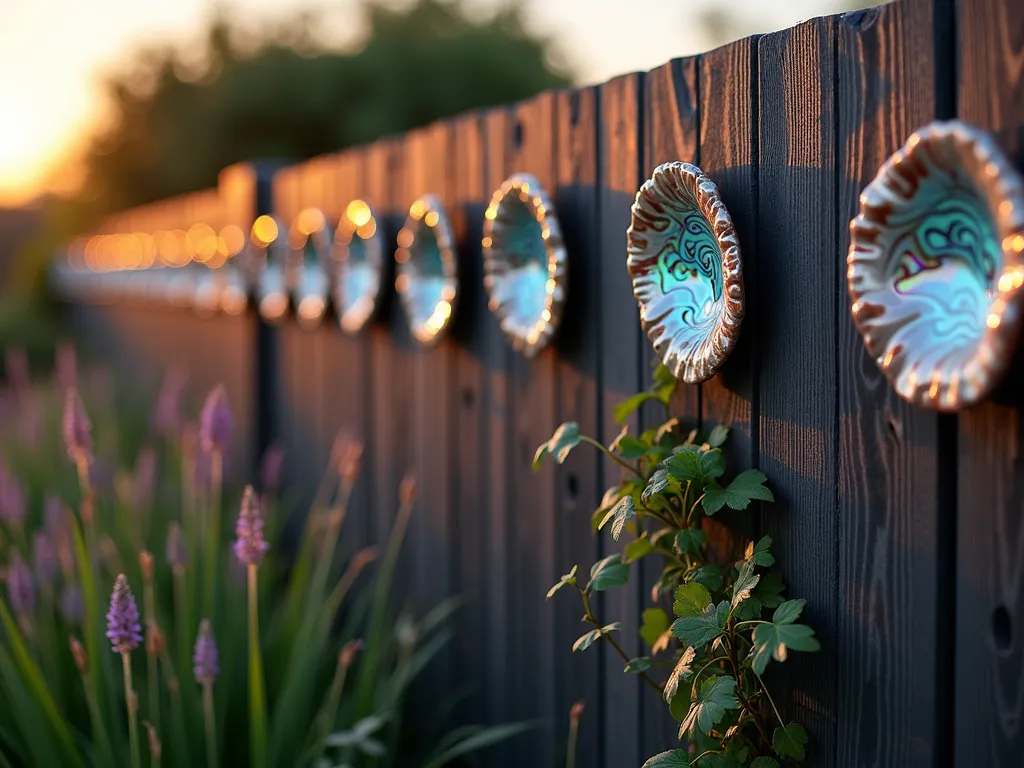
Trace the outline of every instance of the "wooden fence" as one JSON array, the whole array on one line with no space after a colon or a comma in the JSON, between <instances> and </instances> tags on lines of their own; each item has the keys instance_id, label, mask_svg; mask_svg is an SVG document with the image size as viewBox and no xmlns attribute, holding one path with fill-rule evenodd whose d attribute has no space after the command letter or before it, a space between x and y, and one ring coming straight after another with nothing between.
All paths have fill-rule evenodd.
<instances>
[{"instance_id":1,"label":"wooden fence","mask_svg":"<svg viewBox=\"0 0 1024 768\"><path fill-rule=\"evenodd\" d=\"M881 8L813 21L592 87L544 94L527 102L463 116L362 148L255 177L249 188L252 214L271 210L286 219L310 204L336 218L349 200L361 196L379 210L392 239L414 197L432 191L446 203L457 233L461 290L453 334L427 351L411 342L402 310L393 298L367 333L350 339L331 323L309 333L292 321L268 330L253 315L209 318L145 305L74 309L119 360L186 363L200 385L227 380L251 459L270 439L283 443L290 479L312 489L338 427L352 426L367 440L367 466L358 494L353 537L379 542L392 524L399 478L410 467L420 477L421 495L403 566L403 592L421 607L458 593L465 598L457 641L435 675L441 696L473 683L462 714L489 721L540 719L543 730L502 750L488 765L559 765L570 704L586 700L579 765L624 768L675 744L665 708L602 649L570 654L580 630L575 605L543 599L546 588L574 562L586 567L613 544L589 535L589 518L616 469L580 449L562 467L531 471L533 449L566 419L604 440L616 433L612 405L645 385L654 354L641 329L625 268L625 234L634 193L656 165L673 159L695 162L718 184L740 235L749 304L740 344L720 374L701 386L685 387L674 409L680 418L707 425L729 423L732 464L764 469L778 500L754 515L753 530L771 535L792 594L808 598L807 619L821 635L823 652L792 659L774 682L786 711L812 733L811 766L1021 766L1024 754L1024 414L1019 387L954 416L912 409L891 391L851 323L845 278L848 227L860 191L913 130L935 118L958 117L992 132L1019 165L1024 147L1024 4L1016 0L903 0ZM570 298L556 343L531 362L512 352L485 303L480 250L482 215L491 191L516 170L534 173L553 196L570 258ZM641 565L628 588L608 593L601 615L625 619L624 644L638 656L637 620L654 575ZM634 426L653 423L642 410Z\"/></svg>"}]
</instances>

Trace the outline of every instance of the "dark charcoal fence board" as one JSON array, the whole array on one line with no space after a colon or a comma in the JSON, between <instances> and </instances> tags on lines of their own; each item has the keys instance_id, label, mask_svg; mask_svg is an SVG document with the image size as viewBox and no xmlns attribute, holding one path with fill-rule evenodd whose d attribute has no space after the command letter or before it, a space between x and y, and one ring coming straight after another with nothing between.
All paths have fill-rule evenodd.
<instances>
[{"instance_id":1,"label":"dark charcoal fence board","mask_svg":"<svg viewBox=\"0 0 1024 768\"><path fill-rule=\"evenodd\" d=\"M681 161L698 164L699 109L697 88L698 58L674 60L648 73L645 83L643 120L645 177L649 178L657 166L668 162ZM643 689L638 712L644 751L649 754L657 753L677 739L678 726L668 709L647 690ZM679 419L683 431L696 427L700 421L700 386L680 384L670 410L671 416ZM641 599L646 602L660 575L660 561L652 559L640 560L638 571L643 588ZM648 387L651 383L652 369L659 359L645 334L641 340L642 355L641 384ZM666 410L658 403L649 403L641 409L641 428L646 430L666 421ZM671 599L666 597L660 606L671 616Z\"/></svg>"},{"instance_id":2,"label":"dark charcoal fence board","mask_svg":"<svg viewBox=\"0 0 1024 768\"><path fill-rule=\"evenodd\" d=\"M558 94L556 140L557 177L552 196L563 230L569 262L569 291L561 328L557 337L560 421L577 421L583 434L596 435L598 430L598 369L600 354L596 333L601 309L597 299L600 289L598 254L598 194L595 161L597 150L597 88L587 88ZM562 759L568 731L568 712L575 700L584 702L577 756L578 766L600 765L600 721L599 654L592 652L572 654L569 649L584 629L579 621L578 596L567 590L546 603L543 621L554 625L555 695L555 741L557 758ZM598 542L590 532L590 516L599 504L603 490L599 483L600 456L586 445L572 452L556 475L556 571L561 575L576 565L584 575L598 558Z\"/></svg>"},{"instance_id":3,"label":"dark charcoal fence board","mask_svg":"<svg viewBox=\"0 0 1024 768\"><path fill-rule=\"evenodd\" d=\"M625 264L626 232L630 219L630 208L642 176L642 137L641 114L644 74L638 73L617 78L600 87L598 158L600 242L600 321L598 327L598 341L601 352L599 379L601 386L599 409L600 439L609 442L621 428L614 418L614 406L641 388L641 333L637 318L637 309ZM604 693L603 732L606 765L640 765L647 756L641 754L639 735L633 716L639 709L639 696L653 696L653 691L642 691L639 678L621 674L625 663L604 644L597 651L603 654ZM634 569L629 584L606 592L595 608L602 623L621 619L623 628L616 637L631 659L640 655L639 616L636 610L643 586ZM608 460L604 462L603 475L606 486L618 482L623 470ZM600 537L605 555L623 549L604 533ZM629 419L631 434L637 434L638 418ZM622 728L623 717L629 718L630 727Z\"/></svg>"},{"instance_id":4,"label":"dark charcoal fence board","mask_svg":"<svg viewBox=\"0 0 1024 768\"><path fill-rule=\"evenodd\" d=\"M1019 765L1024 754L1024 514L1024 458L1021 451L1024 411L1020 406L1020 372L999 396L1002 401L985 403L962 413L959 419L956 626L956 765ZM958 109L960 118L993 132L1019 169L1024 156L1024 6L1014 0L965 0L958 4Z\"/></svg>"},{"instance_id":5,"label":"dark charcoal fence board","mask_svg":"<svg viewBox=\"0 0 1024 768\"><path fill-rule=\"evenodd\" d=\"M484 330L477 320L487 314L486 297L482 291L465 291L452 333L455 341L455 378L453 389L457 459L453 465L453 516L452 587L463 600L455 625L459 633L452 646L458 660L455 666L455 687L466 690L467 698L459 713L465 721L479 722L485 709L486 693L483 681L469 671L485 668L487 661L487 637L486 605L489 598L487 587L487 507L488 439L483 395L487 374ZM467 285L480 285L482 278L481 253L481 233L485 201L485 148L481 114L472 113L453 122L451 134L454 171L451 214L458 242L460 278Z\"/></svg>"},{"instance_id":6,"label":"dark charcoal fence board","mask_svg":"<svg viewBox=\"0 0 1024 768\"><path fill-rule=\"evenodd\" d=\"M489 441L486 472L489 504L487 589L488 651L490 662L483 676L488 701L487 716L490 722L509 720L513 705L510 698L515 676L520 673L510 661L514 617L512 613L511 574L516 564L511 560L515 510L511 494L512 482L510 469L513 429L509 383L511 351L503 337L493 314L487 313L480 321L486 352L487 377L484 383L484 400ZM498 187L509 173L509 144L506 137L510 120L509 110L498 108L484 114L486 194ZM509 749L505 764L514 764L518 756L518 745Z\"/></svg>"},{"instance_id":7,"label":"dark charcoal fence board","mask_svg":"<svg viewBox=\"0 0 1024 768\"><path fill-rule=\"evenodd\" d=\"M717 375L701 386L702 423L709 429L720 423L731 427L730 438L724 449L732 466L756 465L757 448L756 427L756 358L754 340L756 319L756 189L757 134L756 93L756 41L748 38L702 55L699 65L700 131L698 151L702 170L714 180L733 219L743 255L746 313L739 342Z\"/></svg>"},{"instance_id":8,"label":"dark charcoal fence board","mask_svg":"<svg viewBox=\"0 0 1024 768\"><path fill-rule=\"evenodd\" d=\"M545 725L554 721L554 635L542 597L556 577L554 558L556 515L555 469L549 461L536 473L531 469L535 447L548 438L558 420L558 386L556 349L550 345L530 361L520 354L513 355L510 371L510 397L514 428L510 464L514 555L510 561L511 606L516 618L512 635L514 644L510 658L513 667L526 673L516 675L512 696L518 704L512 710L516 719L540 716ZM506 135L510 172L529 170L549 193L554 189L555 167L555 94L548 92L512 109ZM545 727L537 733L523 759L530 761L545 761L554 751L552 728Z\"/></svg>"},{"instance_id":9,"label":"dark charcoal fence board","mask_svg":"<svg viewBox=\"0 0 1024 768\"><path fill-rule=\"evenodd\" d=\"M801 722L815 735L811 755L828 762L834 754L835 614L837 608L836 559L836 455L837 451L836 372L837 284L841 270L836 240L836 204L834 81L835 30L832 19L820 19L758 39L759 126L757 258L755 267L756 325L754 332L758 360L757 437L760 468L769 475L776 503L765 507L761 529L773 537L773 551L785 572L789 594L809 600L805 615L824 643L821 653L796 656L768 677L776 694L791 704L782 708L785 716Z\"/></svg>"},{"instance_id":10,"label":"dark charcoal fence board","mask_svg":"<svg viewBox=\"0 0 1024 768\"><path fill-rule=\"evenodd\" d=\"M935 708L921 703L937 701L940 694L937 679L943 661L937 657L936 631L941 607L938 537L937 416L910 407L892 391L875 361L869 358L850 316L845 274L841 272L837 288L839 315L838 371L839 403L839 483L838 550L839 608L835 649L839 660L836 698L837 766L932 765L939 752ZM843 267L848 245L848 221L856 215L860 191L875 175L879 166L918 127L934 117L935 72L932 39L919 31L933 28L930 4L896 4L846 16L839 22L836 99L839 151L838 264Z\"/></svg>"}]
</instances>

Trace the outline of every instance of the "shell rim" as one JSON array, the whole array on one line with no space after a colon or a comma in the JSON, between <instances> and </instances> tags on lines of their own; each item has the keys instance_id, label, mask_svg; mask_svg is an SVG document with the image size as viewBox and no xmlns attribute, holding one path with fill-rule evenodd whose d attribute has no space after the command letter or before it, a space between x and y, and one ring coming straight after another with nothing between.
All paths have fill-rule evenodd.
<instances>
[{"instance_id":1,"label":"shell rim","mask_svg":"<svg viewBox=\"0 0 1024 768\"><path fill-rule=\"evenodd\" d=\"M558 218L553 204L543 186L536 177L528 173L515 173L506 179L493 194L484 215L482 246L484 273L484 285L488 295L488 307L498 318L500 327L516 351L521 351L527 358L532 357L549 344L560 324L565 304L568 279L567 268L567 254ZM548 316L536 318L532 325L533 338L505 327L505 319L512 314L508 306L495 301L496 266L506 261L504 254L493 246L494 229L499 209L509 200L512 194L516 194L516 200L526 208L540 228L547 259L548 289L546 293L544 310ZM526 202L520 197L524 193L528 196Z\"/></svg>"},{"instance_id":2,"label":"shell rim","mask_svg":"<svg viewBox=\"0 0 1024 768\"><path fill-rule=\"evenodd\" d=\"M350 315L352 308L343 311L337 299L340 283L340 271L346 267L352 238L357 229L347 215L342 215L337 227L331 249L333 264L331 285L332 297L339 325L344 332L353 336L357 335L369 325L379 309L381 296L383 291L384 263L384 237L381 231L381 224L375 212L374 207L364 200L375 226L374 234L368 239L367 246L375 256L371 260L377 279L376 290L371 294L364 294L371 302L371 308L359 323L352 321ZM352 303L363 297L353 297Z\"/></svg>"},{"instance_id":3,"label":"shell rim","mask_svg":"<svg viewBox=\"0 0 1024 768\"><path fill-rule=\"evenodd\" d=\"M403 228L409 231L413 238L407 247L399 245L395 250L396 272L396 290L399 295L414 339L423 346L432 346L445 336L451 325L458 291L458 280L453 231L442 202L438 196L431 194L425 194L416 199L411 205ZM434 330L427 328L425 323L416 321L412 315L411 301L408 297L408 285L404 288L399 285L399 278L406 275L408 258L404 261L399 258L399 254L403 249L410 253L415 243L415 225L430 212L438 214L438 222L432 227L440 254L444 276L443 291L452 310L438 328ZM435 309L440 302L436 302Z\"/></svg>"},{"instance_id":4,"label":"shell rim","mask_svg":"<svg viewBox=\"0 0 1024 768\"><path fill-rule=\"evenodd\" d=\"M851 302L851 316L866 349L899 396L914 405L940 412L952 412L985 399L1000 383L1009 369L1020 332L1021 285L1024 280L1024 226L1013 219L1024 211L1024 182L1016 169L989 134L981 129L959 120L932 121L916 131L883 164L859 197L858 214L850 221L850 244L847 254L847 287ZM865 325L868 319L861 301L868 292L858 290L857 283L861 272L875 272L869 260L856 257L861 250L875 250L865 237L867 230L878 228L868 210L871 193L885 193L887 180L894 174L893 169L915 155L925 141L952 139L960 153L970 153L977 163L977 168L966 168L961 161L961 169L975 186L979 198L989 212L1002 248L1004 265L996 280L996 296L990 301L987 327L975 346L967 365L977 366L979 381L972 395L962 396L958 379L954 383L954 393L944 400L938 396L949 391L949 378L908 391L900 385L887 359L891 346L871 338ZM974 172L984 167L985 173Z\"/></svg>"},{"instance_id":5,"label":"shell rim","mask_svg":"<svg viewBox=\"0 0 1024 768\"><path fill-rule=\"evenodd\" d=\"M726 351L717 361L704 354L698 361L705 373L688 374L684 360L680 360L672 371L676 378L688 384L698 384L713 377L734 349L738 338L745 312L745 298L742 268L742 254L734 223L715 183L696 165L681 161L660 164L638 190L630 211L630 225L627 231L627 268L640 312L641 326L655 349L660 361L668 367L665 357L670 348L663 344L664 349L658 349L653 336L654 326L644 314L636 284L639 275L632 264L634 226L638 211L649 211L648 201L656 192L655 187L661 177L671 174L680 179L692 192L698 210L713 231L722 266L723 282L723 309L710 335L718 338ZM727 269L730 251L736 266L734 270ZM692 361L690 368L696 367Z\"/></svg>"}]
</instances>

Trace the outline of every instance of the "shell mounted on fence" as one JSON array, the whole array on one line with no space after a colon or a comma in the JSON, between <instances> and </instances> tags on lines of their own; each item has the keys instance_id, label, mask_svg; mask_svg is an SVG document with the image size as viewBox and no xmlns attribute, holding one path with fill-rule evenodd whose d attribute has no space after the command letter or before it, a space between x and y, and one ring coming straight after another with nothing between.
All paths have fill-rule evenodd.
<instances>
[{"instance_id":1,"label":"shell mounted on fence","mask_svg":"<svg viewBox=\"0 0 1024 768\"><path fill-rule=\"evenodd\" d=\"M334 244L334 304L342 330L350 334L358 333L372 317L376 310L381 289L384 253L383 237L371 207L363 200L354 200L348 204L337 229Z\"/></svg>"},{"instance_id":2,"label":"shell mounted on fence","mask_svg":"<svg viewBox=\"0 0 1024 768\"><path fill-rule=\"evenodd\" d=\"M294 305L299 326L309 331L318 326L326 311L330 290L331 235L325 214L317 208L306 208L297 215L289 232L289 243L290 251L285 280Z\"/></svg>"},{"instance_id":3,"label":"shell mounted on fence","mask_svg":"<svg viewBox=\"0 0 1024 768\"><path fill-rule=\"evenodd\" d=\"M567 260L560 227L553 205L538 180L530 174L517 173L506 180L494 194L485 213L483 236L484 284L489 296L489 308L497 315L501 328L515 349L531 357L548 344L560 322L566 294Z\"/></svg>"},{"instance_id":4,"label":"shell mounted on fence","mask_svg":"<svg viewBox=\"0 0 1024 768\"><path fill-rule=\"evenodd\" d=\"M270 323L280 322L288 312L289 298L286 277L287 262L289 257L287 237L282 236L284 229L280 222L272 216L262 215L254 221L250 234L249 251L247 256L249 277L259 313L263 319Z\"/></svg>"},{"instance_id":5,"label":"shell mounted on fence","mask_svg":"<svg viewBox=\"0 0 1024 768\"><path fill-rule=\"evenodd\" d=\"M675 161L660 165L638 191L632 210L631 224L627 232L627 266L640 312L641 323L662 362L681 381L692 384L708 380L724 362L736 344L744 312L744 288L739 244L731 218L715 185L697 166Z\"/></svg>"},{"instance_id":6,"label":"shell mounted on fence","mask_svg":"<svg viewBox=\"0 0 1024 768\"><path fill-rule=\"evenodd\" d=\"M989 135L960 121L934 122L914 133L903 147L888 159L860 196L860 212L852 222L847 277L854 322L867 348L899 395L914 404L947 412L981 400L996 386L1011 362L1019 336L1021 289L1024 279L1024 182Z\"/></svg>"},{"instance_id":7,"label":"shell mounted on fence","mask_svg":"<svg viewBox=\"0 0 1024 768\"><path fill-rule=\"evenodd\" d=\"M405 224L398 234L395 258L397 271L396 286L409 321L412 335L420 343L427 346L435 344L444 334L451 322L457 291L457 268L453 233L441 201L435 195L424 195L412 204Z\"/></svg>"}]
</instances>

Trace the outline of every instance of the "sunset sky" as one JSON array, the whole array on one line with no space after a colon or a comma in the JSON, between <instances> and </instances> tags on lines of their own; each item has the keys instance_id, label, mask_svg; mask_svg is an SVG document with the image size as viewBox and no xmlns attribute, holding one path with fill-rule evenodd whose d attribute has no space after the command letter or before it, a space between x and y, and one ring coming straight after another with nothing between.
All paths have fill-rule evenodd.
<instances>
[{"instance_id":1,"label":"sunset sky","mask_svg":"<svg viewBox=\"0 0 1024 768\"><path fill-rule=\"evenodd\" d=\"M61 174L93 126L105 116L99 83L103 71L127 59L138 44L164 41L186 45L199 40L199 32L213 11L215 0L0 0L0 205L22 204L41 192L74 186L73 174ZM529 20L535 30L553 35L582 82L598 82L623 72L650 68L671 58L701 51L707 44L697 19L700 9L711 7L711 0L527 0ZM358 41L358 0L219 0L230 14L234 8L255 20L282 18L309 8L326 10L325 37L340 44ZM738 11L745 24L763 30L782 28L814 15L838 10L839 0L724 0L720 4ZM485 11L500 4L499 0L467 0L468 5Z\"/></svg>"}]
</instances>

